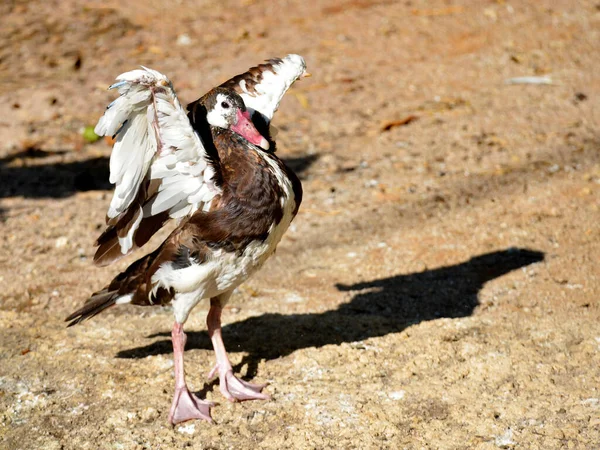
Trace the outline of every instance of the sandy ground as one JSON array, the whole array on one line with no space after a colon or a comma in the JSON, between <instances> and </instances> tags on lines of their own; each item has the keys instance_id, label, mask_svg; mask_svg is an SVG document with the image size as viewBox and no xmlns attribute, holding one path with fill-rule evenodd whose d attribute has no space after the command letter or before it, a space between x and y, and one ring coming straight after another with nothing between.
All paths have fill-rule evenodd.
<instances>
[{"instance_id":1,"label":"sandy ground","mask_svg":"<svg viewBox=\"0 0 600 450\"><path fill-rule=\"evenodd\" d=\"M377 1L359 0L275 3L246 0L216 2L179 0L175 8L158 1L4 2L0 8L0 449L336 448L384 449L598 448L600 441L600 271L598 264L600 229L600 7L596 1ZM271 402L226 403L214 382L205 379L214 357L204 326L207 304L201 304L188 322L187 375L192 389L219 403L213 412L215 425L195 421L172 429L166 421L174 383L169 334L173 316L170 309L119 307L68 331L62 319L135 258L101 270L90 263L110 196L107 165L111 147L103 140L92 144L82 138L82 128L94 124L114 94L105 90L115 76L142 63L170 75L183 102L191 101L224 80L271 56L303 54L314 77L293 86L276 117L279 153L301 174L306 196L299 215L265 269L239 289L226 310L224 336L237 372L247 379L270 383ZM552 85L506 84L511 77L550 75Z\"/></svg>"}]
</instances>

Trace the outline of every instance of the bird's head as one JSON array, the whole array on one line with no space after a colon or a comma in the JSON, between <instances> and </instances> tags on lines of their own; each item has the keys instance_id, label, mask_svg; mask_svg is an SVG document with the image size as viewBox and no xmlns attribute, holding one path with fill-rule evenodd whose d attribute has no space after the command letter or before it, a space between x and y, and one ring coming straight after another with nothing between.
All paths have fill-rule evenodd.
<instances>
[{"instance_id":1,"label":"bird's head","mask_svg":"<svg viewBox=\"0 0 600 450\"><path fill-rule=\"evenodd\" d=\"M243 137L249 142L262 148L265 150L269 150L269 142L258 131L255 127L247 110L242 98L235 92L229 89L221 88L217 88L210 92L204 102L207 113L206 117L208 122L211 126L231 130Z\"/></svg>"}]
</instances>

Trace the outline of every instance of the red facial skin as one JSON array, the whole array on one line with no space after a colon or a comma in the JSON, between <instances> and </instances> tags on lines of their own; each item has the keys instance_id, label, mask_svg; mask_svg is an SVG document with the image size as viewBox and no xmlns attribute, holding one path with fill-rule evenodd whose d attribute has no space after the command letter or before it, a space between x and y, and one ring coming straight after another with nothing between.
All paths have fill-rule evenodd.
<instances>
[{"instance_id":1,"label":"red facial skin","mask_svg":"<svg viewBox=\"0 0 600 450\"><path fill-rule=\"evenodd\" d=\"M269 144L267 140L261 135L255 127L252 122L248 111L243 112L240 110L237 111L237 123L230 129L243 137L251 143L260 147L265 150L269 150Z\"/></svg>"}]
</instances>

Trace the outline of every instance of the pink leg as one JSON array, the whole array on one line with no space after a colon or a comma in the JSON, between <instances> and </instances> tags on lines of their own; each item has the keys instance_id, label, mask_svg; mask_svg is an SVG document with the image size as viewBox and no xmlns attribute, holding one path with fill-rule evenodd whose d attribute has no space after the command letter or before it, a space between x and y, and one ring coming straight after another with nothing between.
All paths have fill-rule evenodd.
<instances>
[{"instance_id":1,"label":"pink leg","mask_svg":"<svg viewBox=\"0 0 600 450\"><path fill-rule=\"evenodd\" d=\"M186 339L182 324L175 322L172 329L172 340L174 352L175 386L175 391L173 400L169 415L169 422L174 425L188 420L197 419L203 419L212 422L210 414L210 408L214 404L199 399L189 391L185 382L183 355Z\"/></svg>"},{"instance_id":2,"label":"pink leg","mask_svg":"<svg viewBox=\"0 0 600 450\"><path fill-rule=\"evenodd\" d=\"M220 380L220 392L231 402L257 399L268 400L270 396L261 392L266 385L258 385L249 383L234 376L231 364L227 355L223 341L221 331L221 318L222 308L218 298L212 298L209 312L207 318L208 332L214 347L217 361L215 366L208 375L210 379L218 372Z\"/></svg>"}]
</instances>

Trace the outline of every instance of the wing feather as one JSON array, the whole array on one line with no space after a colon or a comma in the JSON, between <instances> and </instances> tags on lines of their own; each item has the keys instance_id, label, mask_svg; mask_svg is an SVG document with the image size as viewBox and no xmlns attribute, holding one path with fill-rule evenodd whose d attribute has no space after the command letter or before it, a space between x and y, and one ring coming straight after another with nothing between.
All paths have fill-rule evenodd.
<instances>
[{"instance_id":1,"label":"wing feather","mask_svg":"<svg viewBox=\"0 0 600 450\"><path fill-rule=\"evenodd\" d=\"M275 58L250 69L246 72L235 77L222 84L222 86L234 89L243 99L247 108L254 114L254 110L261 114L265 123L269 124L278 108L281 100L288 89L296 80L306 74L306 65L304 59L300 56L293 53L283 58Z\"/></svg>"},{"instance_id":2,"label":"wing feather","mask_svg":"<svg viewBox=\"0 0 600 450\"><path fill-rule=\"evenodd\" d=\"M174 91L171 83L167 77L154 70L143 67L120 75L110 89L118 89L119 97L110 104L94 129L99 136L115 136L116 140L110 157L110 182L116 185L107 214L107 228L98 241L99 248L94 259L98 264L107 265L145 243L166 222L165 213L171 218L181 218L205 207L221 190L213 181L214 169L199 136L194 130ZM150 233L144 232L142 237L136 238L137 232L145 223L149 224ZM117 243L120 248L120 255L116 250ZM151 183L157 183L156 187L150 188Z\"/></svg>"}]
</instances>

